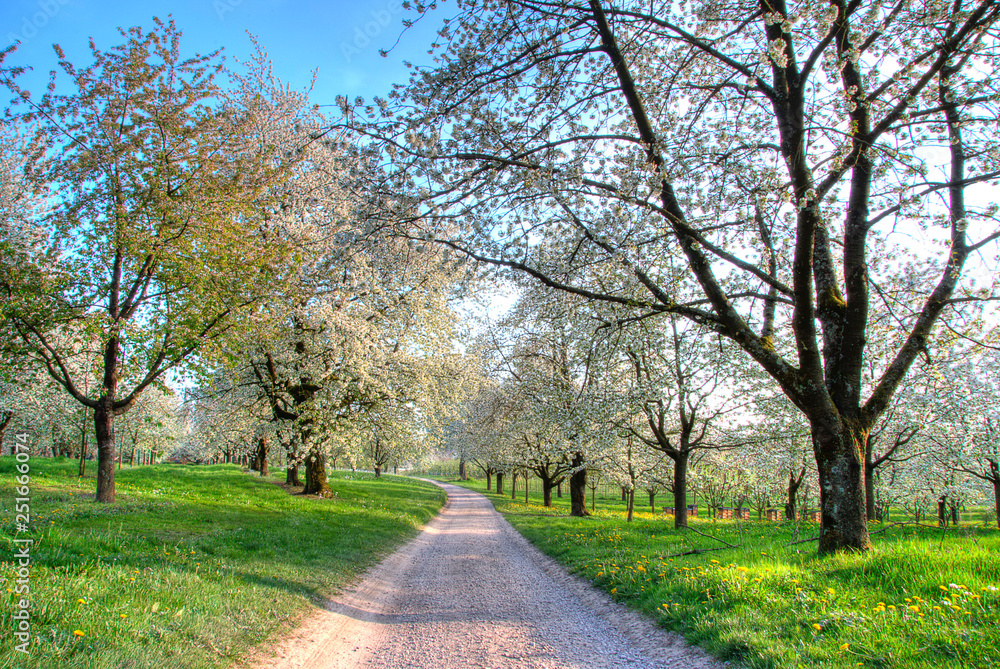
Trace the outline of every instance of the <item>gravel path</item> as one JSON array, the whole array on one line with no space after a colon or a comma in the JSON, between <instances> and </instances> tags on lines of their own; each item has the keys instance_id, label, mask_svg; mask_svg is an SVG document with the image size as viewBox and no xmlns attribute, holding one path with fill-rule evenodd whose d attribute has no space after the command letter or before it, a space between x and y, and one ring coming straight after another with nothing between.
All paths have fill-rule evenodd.
<instances>
[{"instance_id":1,"label":"gravel path","mask_svg":"<svg viewBox=\"0 0 1000 669\"><path fill-rule=\"evenodd\" d=\"M640 669L663 668L716 669L723 665L618 604L583 581L567 574L561 567L531 546L495 510L484 496L453 485L441 484L448 494L448 503L422 534L370 571L359 585L329 602L326 611L319 611L282 642L271 657L256 657L249 666L273 669L346 669L357 667L436 669Z\"/></svg>"}]
</instances>

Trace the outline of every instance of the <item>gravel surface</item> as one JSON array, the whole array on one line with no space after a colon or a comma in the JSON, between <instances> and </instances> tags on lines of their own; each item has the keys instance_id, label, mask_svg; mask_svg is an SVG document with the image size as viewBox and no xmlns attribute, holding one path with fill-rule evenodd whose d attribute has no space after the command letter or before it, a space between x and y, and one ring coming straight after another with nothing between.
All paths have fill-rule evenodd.
<instances>
[{"instance_id":1,"label":"gravel surface","mask_svg":"<svg viewBox=\"0 0 1000 669\"><path fill-rule=\"evenodd\" d=\"M612 600L537 551L508 524L483 495L452 485L440 484L448 493L448 503L422 534L381 563L355 587L332 600L279 644L270 657L255 656L247 666L274 669L347 669L355 667L438 669L490 668L503 669L640 669L663 668L718 669L722 664Z\"/></svg>"}]
</instances>

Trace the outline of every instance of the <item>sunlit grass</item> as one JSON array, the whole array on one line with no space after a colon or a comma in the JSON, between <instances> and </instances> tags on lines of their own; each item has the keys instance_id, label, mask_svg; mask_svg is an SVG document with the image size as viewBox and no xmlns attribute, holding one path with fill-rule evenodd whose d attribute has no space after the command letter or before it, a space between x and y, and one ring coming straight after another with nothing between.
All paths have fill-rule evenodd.
<instances>
[{"instance_id":1,"label":"sunlit grass","mask_svg":"<svg viewBox=\"0 0 1000 669\"><path fill-rule=\"evenodd\" d=\"M872 524L874 550L864 555L843 554L820 559L814 542L793 543L816 536L819 526L813 523L711 521L704 518L690 520L693 531L674 531L671 517L641 512L628 524L619 505L609 499L604 511L589 518L569 518L565 498L553 509L490 494L495 505L523 535L570 570L725 660L752 668L844 667L924 668L1000 666L1000 532L981 523L947 530L901 524L880 532L883 526ZM469 486L484 492L482 481Z\"/></svg>"},{"instance_id":2,"label":"sunlit grass","mask_svg":"<svg viewBox=\"0 0 1000 669\"><path fill-rule=\"evenodd\" d=\"M333 472L330 480L337 497L329 501L292 495L277 485L231 466L155 466L121 470L117 477L117 500L112 506L93 503L93 479L77 480L74 461L38 458L31 461L32 562L31 571L31 656L15 653L11 616L15 608L12 555L13 517L13 458L0 457L0 668L225 667L252 646L287 628L310 605L330 595L411 535L438 512L445 496L433 486L392 476L376 481L370 475Z\"/></svg>"}]
</instances>

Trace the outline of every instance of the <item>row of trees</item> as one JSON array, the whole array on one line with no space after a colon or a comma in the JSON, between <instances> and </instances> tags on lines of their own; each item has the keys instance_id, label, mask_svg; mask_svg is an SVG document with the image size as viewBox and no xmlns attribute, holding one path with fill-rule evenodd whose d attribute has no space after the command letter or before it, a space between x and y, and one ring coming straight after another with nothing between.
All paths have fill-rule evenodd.
<instances>
[{"instance_id":1,"label":"row of trees","mask_svg":"<svg viewBox=\"0 0 1000 669\"><path fill-rule=\"evenodd\" d=\"M685 527L691 490L697 487L704 503L751 507L760 515L774 506L793 519L802 511L803 498L819 496L818 473L811 451L808 425L785 396L774 392L752 364L723 338L668 316L666 333L650 319L624 329L615 327L614 311L583 300L528 291L510 314L489 333L494 382L486 385L453 433L453 447L502 490L505 477L534 476L541 481L544 505L551 505L553 488L569 483L573 515L587 515L586 506L578 500L588 475L620 487L629 495L648 493L651 506L657 492L669 492L676 527ZM912 369L905 387L869 435L864 447L866 519L884 519L890 507L907 507L918 521L937 502L955 516L964 505L990 503L1000 512L1000 443L996 438L998 390L993 380L1000 369L1000 357L991 349L973 350L954 342L948 358Z\"/></svg>"},{"instance_id":2,"label":"row of trees","mask_svg":"<svg viewBox=\"0 0 1000 669\"><path fill-rule=\"evenodd\" d=\"M13 96L0 137L3 217L0 231L0 339L3 347L4 421L28 421L27 404L51 397L78 422L91 421L98 454L97 501L113 502L115 453L144 404L171 394L170 387L187 386L192 399L185 408L183 448L204 453L206 443L230 455L254 447L264 463L270 443L282 444L295 483L299 464L305 464L305 493L329 494L325 468L327 453L369 451L378 465L387 464L386 450L428 445L469 374L469 357L455 352L458 324L452 304L465 263L380 233L371 222L394 204L365 188L372 166L365 152L345 142L307 97L275 80L263 49L236 69L224 69L218 53L183 59L176 25L158 20L152 31L122 30L123 44L104 51L91 44L93 63L82 69L67 60L56 46L61 72L40 97L20 87L20 69L3 68L0 77ZM58 392L37 390L40 377L50 380Z\"/></svg>"}]
</instances>

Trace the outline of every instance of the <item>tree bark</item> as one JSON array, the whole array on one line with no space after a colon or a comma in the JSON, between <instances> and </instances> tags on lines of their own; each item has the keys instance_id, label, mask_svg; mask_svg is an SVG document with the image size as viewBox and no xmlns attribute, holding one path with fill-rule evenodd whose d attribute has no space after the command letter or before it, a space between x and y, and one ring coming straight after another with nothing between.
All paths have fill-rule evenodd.
<instances>
[{"instance_id":1,"label":"tree bark","mask_svg":"<svg viewBox=\"0 0 1000 669\"><path fill-rule=\"evenodd\" d=\"M573 466L576 471L571 475L569 483L570 488L571 508L571 516L580 517L584 517L590 514L586 507L587 470L583 466L585 461L582 453L576 453L572 462Z\"/></svg>"},{"instance_id":2,"label":"tree bark","mask_svg":"<svg viewBox=\"0 0 1000 669\"><path fill-rule=\"evenodd\" d=\"M263 437L259 437L258 442L258 446L256 458L256 468L262 477L266 477L269 473L268 456L269 447L268 449L267 440Z\"/></svg>"},{"instance_id":3,"label":"tree bark","mask_svg":"<svg viewBox=\"0 0 1000 669\"><path fill-rule=\"evenodd\" d=\"M553 482L546 479L542 479L543 499L543 506L548 507L552 507L553 502L552 499L552 493L554 486Z\"/></svg>"},{"instance_id":4,"label":"tree bark","mask_svg":"<svg viewBox=\"0 0 1000 669\"><path fill-rule=\"evenodd\" d=\"M96 502L112 503L115 501L115 472L114 467L115 453L114 418L111 406L112 398L104 397L98 404L94 411L95 429L98 453ZM81 470L83 467L83 456L81 452Z\"/></svg>"},{"instance_id":5,"label":"tree bark","mask_svg":"<svg viewBox=\"0 0 1000 669\"><path fill-rule=\"evenodd\" d=\"M497 472L496 477L496 494L501 495L503 494L503 486L504 472Z\"/></svg>"},{"instance_id":6,"label":"tree bark","mask_svg":"<svg viewBox=\"0 0 1000 669\"><path fill-rule=\"evenodd\" d=\"M512 499L516 499L516 486L518 475L515 471L512 475L512 481L511 485L512 495Z\"/></svg>"},{"instance_id":7,"label":"tree bark","mask_svg":"<svg viewBox=\"0 0 1000 669\"><path fill-rule=\"evenodd\" d=\"M996 523L999 530L1000 528L1000 477L993 479L991 482L993 486L996 517Z\"/></svg>"},{"instance_id":8,"label":"tree bark","mask_svg":"<svg viewBox=\"0 0 1000 669\"><path fill-rule=\"evenodd\" d=\"M492 470L488 468L485 472L486 478L486 489L488 492L492 490Z\"/></svg>"},{"instance_id":9,"label":"tree bark","mask_svg":"<svg viewBox=\"0 0 1000 669\"><path fill-rule=\"evenodd\" d=\"M687 519L687 475L690 453L682 450L672 457L674 461L673 491L674 495L674 523L675 529L683 528L688 526Z\"/></svg>"},{"instance_id":10,"label":"tree bark","mask_svg":"<svg viewBox=\"0 0 1000 669\"><path fill-rule=\"evenodd\" d=\"M7 428L11 422L14 416L14 412L9 410L2 410L0 413L0 455L3 455L4 436ZM11 455L15 454L16 446L11 446Z\"/></svg>"},{"instance_id":11,"label":"tree bark","mask_svg":"<svg viewBox=\"0 0 1000 669\"><path fill-rule=\"evenodd\" d=\"M333 495L332 489L329 486L327 478L325 462L325 455L316 448L311 448L308 455L305 460L306 476L306 481L302 494L315 494L325 498Z\"/></svg>"},{"instance_id":12,"label":"tree bark","mask_svg":"<svg viewBox=\"0 0 1000 669\"><path fill-rule=\"evenodd\" d=\"M826 554L841 550L868 551L871 547L865 503L864 454L865 437L858 429L853 433L843 421L835 418L829 421L813 421L812 436L819 473L821 522L819 544L819 554ZM833 425L834 429L827 429L826 425Z\"/></svg>"}]
</instances>

